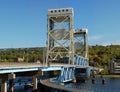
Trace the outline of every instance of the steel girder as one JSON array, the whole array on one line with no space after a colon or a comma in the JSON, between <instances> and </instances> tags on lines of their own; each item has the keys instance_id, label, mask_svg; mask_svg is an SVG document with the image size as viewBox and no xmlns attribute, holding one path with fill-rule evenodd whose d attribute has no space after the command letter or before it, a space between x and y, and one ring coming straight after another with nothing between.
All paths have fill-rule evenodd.
<instances>
[{"instance_id":1,"label":"steel girder","mask_svg":"<svg viewBox=\"0 0 120 92\"><path fill-rule=\"evenodd\" d=\"M88 58L88 30L85 28L81 29L79 29L75 30L74 35L74 43L75 47L74 45L75 49L73 50L75 50L75 54L79 55L80 56L84 56L82 57Z\"/></svg>"},{"instance_id":2,"label":"steel girder","mask_svg":"<svg viewBox=\"0 0 120 92\"><path fill-rule=\"evenodd\" d=\"M61 72L58 78L58 81L62 83L63 82L65 82L72 81L74 78L75 67L62 67Z\"/></svg>"},{"instance_id":3,"label":"steel girder","mask_svg":"<svg viewBox=\"0 0 120 92\"><path fill-rule=\"evenodd\" d=\"M75 59L74 62L75 60L74 64L77 65L85 66L89 66L88 59L81 56L75 55L74 58Z\"/></svg>"},{"instance_id":4,"label":"steel girder","mask_svg":"<svg viewBox=\"0 0 120 92\"><path fill-rule=\"evenodd\" d=\"M68 63L70 64L74 64L74 50L73 35L74 34L73 27L73 9L71 8L65 8L61 9L54 9L48 10L48 32L47 47L47 52L46 63L50 62L51 61L55 61L59 62L61 58L65 58L68 57L69 59Z\"/></svg>"}]
</instances>

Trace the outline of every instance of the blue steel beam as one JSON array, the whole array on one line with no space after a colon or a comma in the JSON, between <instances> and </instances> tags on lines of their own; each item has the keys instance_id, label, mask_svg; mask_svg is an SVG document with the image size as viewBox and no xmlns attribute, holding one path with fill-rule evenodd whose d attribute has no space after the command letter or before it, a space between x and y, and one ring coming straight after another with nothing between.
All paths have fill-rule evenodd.
<instances>
[{"instance_id":1,"label":"blue steel beam","mask_svg":"<svg viewBox=\"0 0 120 92\"><path fill-rule=\"evenodd\" d=\"M0 74L10 73L23 72L32 71L36 71L40 69L40 67L20 67L18 68L0 68Z\"/></svg>"},{"instance_id":2,"label":"blue steel beam","mask_svg":"<svg viewBox=\"0 0 120 92\"><path fill-rule=\"evenodd\" d=\"M58 81L61 82L65 82L72 81L74 79L74 75L75 67L61 67L61 72L58 78Z\"/></svg>"},{"instance_id":3,"label":"blue steel beam","mask_svg":"<svg viewBox=\"0 0 120 92\"><path fill-rule=\"evenodd\" d=\"M61 70L61 67L63 66L48 66L50 67L45 67L41 68L41 71L50 71Z\"/></svg>"},{"instance_id":4,"label":"blue steel beam","mask_svg":"<svg viewBox=\"0 0 120 92\"><path fill-rule=\"evenodd\" d=\"M88 60L87 58L82 57L78 55L75 55L74 58L75 65L88 66L89 65Z\"/></svg>"},{"instance_id":5,"label":"blue steel beam","mask_svg":"<svg viewBox=\"0 0 120 92\"><path fill-rule=\"evenodd\" d=\"M63 66L51 66L49 67L22 67L16 68L18 67L10 68L0 68L0 74L11 73L23 72L32 71L39 71L37 70L46 71L50 71L61 70L61 67Z\"/></svg>"},{"instance_id":6,"label":"blue steel beam","mask_svg":"<svg viewBox=\"0 0 120 92\"><path fill-rule=\"evenodd\" d=\"M35 71L39 71L37 70L46 71L53 71L60 70L61 72L58 78L58 81L61 82L65 82L70 81L74 79L75 72L75 68L81 68L82 70L82 68L86 69L86 74L85 72L86 76L90 76L91 70L98 70L98 68L88 66L87 61L87 59L81 58L80 57L76 59L79 61L77 61L78 65L74 65L70 66L71 65L65 66L67 65L60 66L56 66L42 67L44 66L40 67L42 66L36 67L24 67L14 68L16 67L12 68L0 68L0 74L11 73L23 72L32 71L30 72Z\"/></svg>"}]
</instances>

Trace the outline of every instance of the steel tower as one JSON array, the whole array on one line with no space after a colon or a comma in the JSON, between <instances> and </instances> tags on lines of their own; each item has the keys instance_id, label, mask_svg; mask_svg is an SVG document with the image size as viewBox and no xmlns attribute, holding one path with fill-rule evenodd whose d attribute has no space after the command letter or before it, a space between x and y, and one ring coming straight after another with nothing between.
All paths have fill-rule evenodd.
<instances>
[{"instance_id":1,"label":"steel tower","mask_svg":"<svg viewBox=\"0 0 120 92\"><path fill-rule=\"evenodd\" d=\"M48 26L48 31L47 36L48 34L47 43L47 55L46 60L47 64L49 62L65 62L69 64L74 64L74 44L73 39L74 35L73 20L73 9L71 8L61 8L59 9L52 9L48 10L48 20L47 18L48 23L47 28Z\"/></svg>"},{"instance_id":2,"label":"steel tower","mask_svg":"<svg viewBox=\"0 0 120 92\"><path fill-rule=\"evenodd\" d=\"M73 9L71 8L62 8L58 9L49 9L48 12L47 20L48 24L47 26L48 30L47 37L47 48L46 63L47 65L50 61L51 62L65 63L74 65L75 64L74 59L75 55L85 57L83 58L88 58L88 30L86 28L82 29L74 30L73 19Z\"/></svg>"},{"instance_id":3,"label":"steel tower","mask_svg":"<svg viewBox=\"0 0 120 92\"><path fill-rule=\"evenodd\" d=\"M88 59L88 29L84 28L80 29L75 30L74 35L74 48L75 54L79 55L80 56L84 57Z\"/></svg>"}]
</instances>

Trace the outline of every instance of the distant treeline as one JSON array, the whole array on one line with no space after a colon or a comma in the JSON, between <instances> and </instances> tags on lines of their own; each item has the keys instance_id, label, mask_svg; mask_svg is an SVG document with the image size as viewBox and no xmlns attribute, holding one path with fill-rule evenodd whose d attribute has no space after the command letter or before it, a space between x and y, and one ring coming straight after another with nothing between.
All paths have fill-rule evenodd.
<instances>
[{"instance_id":1,"label":"distant treeline","mask_svg":"<svg viewBox=\"0 0 120 92\"><path fill-rule=\"evenodd\" d=\"M4 49L0 49L0 62L14 62L14 59L17 58L24 58L24 62L35 62L40 61L42 64L45 55L46 55L45 51L45 47L36 47L34 48L14 48ZM115 60L119 60L120 58L120 45L114 45L104 46L100 45L96 45L94 46L89 46L89 59L90 65L100 67L107 68L107 70L109 66L109 62L114 59Z\"/></svg>"},{"instance_id":2,"label":"distant treeline","mask_svg":"<svg viewBox=\"0 0 120 92\"><path fill-rule=\"evenodd\" d=\"M116 60L120 59L120 45L115 45L103 46L98 45L94 46L90 46L89 49L89 59L90 63L93 63L94 62L99 65L110 64L108 63L112 60Z\"/></svg>"},{"instance_id":3,"label":"distant treeline","mask_svg":"<svg viewBox=\"0 0 120 92\"><path fill-rule=\"evenodd\" d=\"M0 49L0 62L15 62L13 61L17 58L24 58L24 62L35 62L39 61L42 62L43 60L43 47L36 47L34 48L12 48L4 49Z\"/></svg>"},{"instance_id":4,"label":"distant treeline","mask_svg":"<svg viewBox=\"0 0 120 92\"><path fill-rule=\"evenodd\" d=\"M120 62L120 45L115 45L103 46L98 45L94 46L90 46L89 49L89 64L92 66L103 68L104 68L103 74L104 72L105 74L109 72L109 69L110 61L113 60L117 62Z\"/></svg>"}]
</instances>

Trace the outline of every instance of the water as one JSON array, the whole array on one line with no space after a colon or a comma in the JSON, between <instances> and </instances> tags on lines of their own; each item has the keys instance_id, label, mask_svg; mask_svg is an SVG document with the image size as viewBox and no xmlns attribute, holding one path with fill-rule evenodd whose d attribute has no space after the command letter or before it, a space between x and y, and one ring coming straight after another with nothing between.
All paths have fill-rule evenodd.
<instances>
[{"instance_id":1,"label":"water","mask_svg":"<svg viewBox=\"0 0 120 92\"><path fill-rule=\"evenodd\" d=\"M70 87L75 88L82 90L90 90L90 92L120 92L120 85L119 87L120 83L120 79L110 78L105 78L105 84L102 84L102 79L101 78L97 78L96 81L96 83L94 84L92 84L92 79L87 80L87 82L85 83L75 83L77 84L70 83L65 85L66 87Z\"/></svg>"},{"instance_id":2,"label":"water","mask_svg":"<svg viewBox=\"0 0 120 92\"><path fill-rule=\"evenodd\" d=\"M76 88L82 90L80 89L85 90L90 90L90 92L120 92L120 79L118 78L105 78L105 82L104 86L102 83L102 79L100 78L96 78L96 83L94 84L91 83L92 79L89 79L85 82L87 83L69 83L65 85L65 87L69 87ZM32 92L32 88L24 89L24 86L27 84L32 83L32 78L30 77L22 78L20 77L16 79L15 82L14 86L15 88L15 92Z\"/></svg>"},{"instance_id":3,"label":"water","mask_svg":"<svg viewBox=\"0 0 120 92\"><path fill-rule=\"evenodd\" d=\"M14 81L14 92L32 92L32 88L25 89L24 86L28 84L31 84L32 82L32 77L17 77Z\"/></svg>"}]
</instances>

